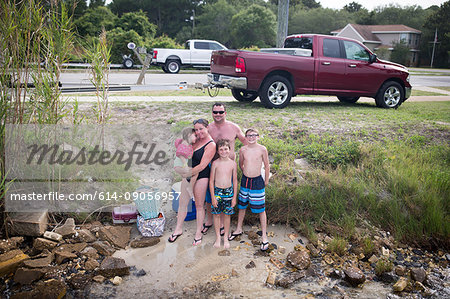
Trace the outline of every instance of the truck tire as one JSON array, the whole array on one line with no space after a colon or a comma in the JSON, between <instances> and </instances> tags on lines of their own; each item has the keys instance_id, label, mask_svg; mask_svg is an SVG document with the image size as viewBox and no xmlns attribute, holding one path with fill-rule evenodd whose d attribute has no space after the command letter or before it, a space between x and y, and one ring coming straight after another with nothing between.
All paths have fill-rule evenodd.
<instances>
[{"instance_id":1,"label":"truck tire","mask_svg":"<svg viewBox=\"0 0 450 299\"><path fill-rule=\"evenodd\" d=\"M360 97L345 97L340 96L336 97L338 98L340 102L347 103L356 103L358 101Z\"/></svg>"},{"instance_id":2,"label":"truck tire","mask_svg":"<svg viewBox=\"0 0 450 299\"><path fill-rule=\"evenodd\" d=\"M164 65L161 67L164 72L165 73L169 73L169 72L166 67L166 65Z\"/></svg>"},{"instance_id":3,"label":"truck tire","mask_svg":"<svg viewBox=\"0 0 450 299\"><path fill-rule=\"evenodd\" d=\"M167 60L165 66L165 67L169 74L170 73L175 74L179 72L180 70L181 65L179 60Z\"/></svg>"},{"instance_id":4,"label":"truck tire","mask_svg":"<svg viewBox=\"0 0 450 299\"><path fill-rule=\"evenodd\" d=\"M130 69L131 68L134 66L134 63L132 59L130 58L126 58L123 60L123 64L124 68Z\"/></svg>"},{"instance_id":5,"label":"truck tire","mask_svg":"<svg viewBox=\"0 0 450 299\"><path fill-rule=\"evenodd\" d=\"M376 104L378 107L385 108L397 108L401 104L404 99L404 90L402 86L398 83L394 81L386 81L380 88L375 98Z\"/></svg>"},{"instance_id":6,"label":"truck tire","mask_svg":"<svg viewBox=\"0 0 450 299\"><path fill-rule=\"evenodd\" d=\"M282 76L278 75L274 75L266 79L263 83L260 89L259 94L260 99L263 104L266 108L283 108L287 106L291 100L293 88L289 80Z\"/></svg>"},{"instance_id":7,"label":"truck tire","mask_svg":"<svg viewBox=\"0 0 450 299\"><path fill-rule=\"evenodd\" d=\"M251 102L257 98L259 93L242 89L231 89L232 94L235 99L241 102Z\"/></svg>"}]
</instances>

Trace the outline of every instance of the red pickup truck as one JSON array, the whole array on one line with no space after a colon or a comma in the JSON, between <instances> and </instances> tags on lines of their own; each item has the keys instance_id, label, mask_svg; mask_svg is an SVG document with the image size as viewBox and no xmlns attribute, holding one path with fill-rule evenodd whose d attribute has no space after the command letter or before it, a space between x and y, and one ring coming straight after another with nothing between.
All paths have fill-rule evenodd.
<instances>
[{"instance_id":1,"label":"red pickup truck","mask_svg":"<svg viewBox=\"0 0 450 299\"><path fill-rule=\"evenodd\" d=\"M404 66L379 59L367 47L355 40L340 37L310 34L287 36L283 49L267 49L260 52L233 50L214 51L211 58L211 72L208 76L208 81L210 85L221 88L225 87L230 88L235 99L245 102L251 102L259 96L264 106L268 108L284 108L289 104L291 97L299 94L312 95L335 95L341 102L354 103L361 97L373 97L378 107L387 108L396 108L410 96L411 92L410 78L408 70Z\"/></svg>"}]
</instances>

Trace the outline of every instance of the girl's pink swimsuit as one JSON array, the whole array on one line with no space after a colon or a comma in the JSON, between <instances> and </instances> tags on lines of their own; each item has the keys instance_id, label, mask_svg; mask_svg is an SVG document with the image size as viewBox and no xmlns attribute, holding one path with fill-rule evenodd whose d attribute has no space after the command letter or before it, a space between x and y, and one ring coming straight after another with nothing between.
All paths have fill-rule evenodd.
<instances>
[{"instance_id":1,"label":"girl's pink swimsuit","mask_svg":"<svg viewBox=\"0 0 450 299\"><path fill-rule=\"evenodd\" d=\"M176 151L176 156L179 157L183 157L187 159L189 159L192 157L193 153L193 148L191 145L187 145L182 143L183 140L179 138L180 139L176 139L175 143Z\"/></svg>"}]
</instances>

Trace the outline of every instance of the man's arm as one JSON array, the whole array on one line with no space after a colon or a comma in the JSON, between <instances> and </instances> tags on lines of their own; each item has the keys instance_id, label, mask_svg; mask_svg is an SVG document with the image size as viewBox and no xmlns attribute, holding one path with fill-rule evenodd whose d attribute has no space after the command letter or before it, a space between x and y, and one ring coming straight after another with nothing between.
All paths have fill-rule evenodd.
<instances>
[{"instance_id":1,"label":"man's arm","mask_svg":"<svg viewBox=\"0 0 450 299\"><path fill-rule=\"evenodd\" d=\"M245 145L248 145L248 143L247 139L246 139L244 134L238 125L234 124L236 133L236 137Z\"/></svg>"},{"instance_id":2,"label":"man's arm","mask_svg":"<svg viewBox=\"0 0 450 299\"><path fill-rule=\"evenodd\" d=\"M241 148L239 151L239 166L242 171L243 171L244 163L244 148Z\"/></svg>"}]
</instances>

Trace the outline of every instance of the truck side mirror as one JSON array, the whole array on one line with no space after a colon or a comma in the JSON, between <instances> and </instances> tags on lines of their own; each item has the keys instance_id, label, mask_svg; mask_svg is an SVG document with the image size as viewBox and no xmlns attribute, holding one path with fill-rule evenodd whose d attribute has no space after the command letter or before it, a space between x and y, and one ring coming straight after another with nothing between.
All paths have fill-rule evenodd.
<instances>
[{"instance_id":1,"label":"truck side mirror","mask_svg":"<svg viewBox=\"0 0 450 299\"><path fill-rule=\"evenodd\" d=\"M377 61L377 57L376 54L374 54L370 53L369 56L369 63L373 63Z\"/></svg>"}]
</instances>

